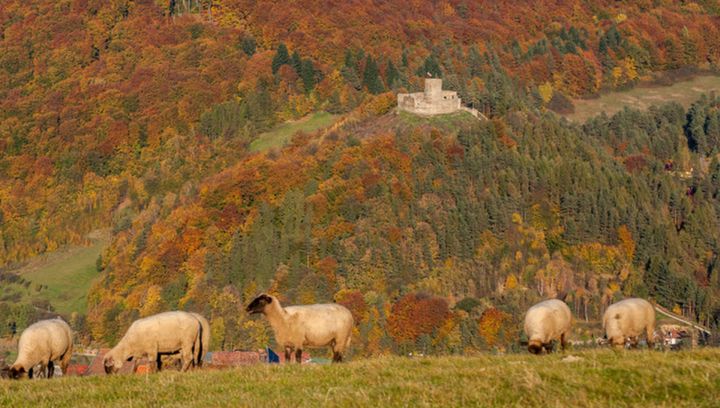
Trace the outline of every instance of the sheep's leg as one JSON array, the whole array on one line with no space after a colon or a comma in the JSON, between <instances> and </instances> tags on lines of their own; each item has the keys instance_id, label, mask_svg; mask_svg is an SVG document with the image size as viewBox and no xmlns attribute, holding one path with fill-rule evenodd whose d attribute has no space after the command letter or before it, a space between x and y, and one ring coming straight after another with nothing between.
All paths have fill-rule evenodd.
<instances>
[{"instance_id":1,"label":"sheep's leg","mask_svg":"<svg viewBox=\"0 0 720 408\"><path fill-rule=\"evenodd\" d=\"M342 362L343 357L342 355L345 349L349 343L349 338L345 339L341 337L339 341L333 340L331 347L333 352L333 356L332 361L336 363Z\"/></svg>"},{"instance_id":2,"label":"sheep's leg","mask_svg":"<svg viewBox=\"0 0 720 408\"><path fill-rule=\"evenodd\" d=\"M285 347L285 363L290 363L291 361L291 348L289 347Z\"/></svg>"},{"instance_id":3,"label":"sheep's leg","mask_svg":"<svg viewBox=\"0 0 720 408\"><path fill-rule=\"evenodd\" d=\"M33 379L34 375L34 367L32 367L28 370L27 374L29 379Z\"/></svg>"},{"instance_id":4,"label":"sheep's leg","mask_svg":"<svg viewBox=\"0 0 720 408\"><path fill-rule=\"evenodd\" d=\"M192 354L187 352L187 356L184 352L183 354L182 361L182 366L181 371L183 372L188 371L192 363Z\"/></svg>"},{"instance_id":5,"label":"sheep's leg","mask_svg":"<svg viewBox=\"0 0 720 408\"><path fill-rule=\"evenodd\" d=\"M60 361L60 367L63 374L64 376L67 371L67 369L71 361L72 353L72 349L69 349L63 356Z\"/></svg>"},{"instance_id":6,"label":"sheep's leg","mask_svg":"<svg viewBox=\"0 0 720 408\"><path fill-rule=\"evenodd\" d=\"M194 360L193 347L193 343L185 344L182 348L180 352L181 353L182 367L181 371L183 372L187 371L190 367Z\"/></svg>"},{"instance_id":7,"label":"sheep's leg","mask_svg":"<svg viewBox=\"0 0 720 408\"><path fill-rule=\"evenodd\" d=\"M302 362L302 349L297 349L295 352L295 359L296 363L301 364Z\"/></svg>"},{"instance_id":8,"label":"sheep's leg","mask_svg":"<svg viewBox=\"0 0 720 408\"><path fill-rule=\"evenodd\" d=\"M53 361L49 361L47 365L47 378L49 379L53 377L54 373L54 363Z\"/></svg>"},{"instance_id":9,"label":"sheep's leg","mask_svg":"<svg viewBox=\"0 0 720 408\"><path fill-rule=\"evenodd\" d=\"M342 362L342 353L338 351L333 351L333 360L332 358L333 363L338 363Z\"/></svg>"},{"instance_id":10,"label":"sheep's leg","mask_svg":"<svg viewBox=\"0 0 720 408\"><path fill-rule=\"evenodd\" d=\"M646 328L647 342L648 348L651 350L655 349L654 348L654 330L652 326L648 325Z\"/></svg>"},{"instance_id":11,"label":"sheep's leg","mask_svg":"<svg viewBox=\"0 0 720 408\"><path fill-rule=\"evenodd\" d=\"M629 338L630 346L633 349L637 349L639 345L639 337L631 337Z\"/></svg>"},{"instance_id":12,"label":"sheep's leg","mask_svg":"<svg viewBox=\"0 0 720 408\"><path fill-rule=\"evenodd\" d=\"M40 363L39 366L40 367L38 372L37 373L37 377L40 378L46 378L47 376L47 364L45 363Z\"/></svg>"},{"instance_id":13,"label":"sheep's leg","mask_svg":"<svg viewBox=\"0 0 720 408\"><path fill-rule=\"evenodd\" d=\"M152 352L147 354L147 358L149 365L149 371L152 373L157 372L160 370L161 366L160 359L160 355L156 352L158 351L154 351Z\"/></svg>"},{"instance_id":14,"label":"sheep's leg","mask_svg":"<svg viewBox=\"0 0 720 408\"><path fill-rule=\"evenodd\" d=\"M566 333L562 333L560 337L560 339L562 351L565 351L567 346L567 338Z\"/></svg>"}]
</instances>

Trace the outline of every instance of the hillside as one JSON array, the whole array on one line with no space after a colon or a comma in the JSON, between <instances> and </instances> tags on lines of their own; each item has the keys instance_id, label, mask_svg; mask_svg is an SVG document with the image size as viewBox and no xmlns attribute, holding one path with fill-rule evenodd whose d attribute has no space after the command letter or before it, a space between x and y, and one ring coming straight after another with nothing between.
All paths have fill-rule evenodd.
<instances>
[{"instance_id":1,"label":"hillside","mask_svg":"<svg viewBox=\"0 0 720 408\"><path fill-rule=\"evenodd\" d=\"M370 355L392 351L459 352L481 349L515 347L522 311L534 301L563 291L577 318L599 320L602 309L616 299L630 295L650 297L670 309L677 307L694 319L711 325L717 309L718 271L715 263L718 239L720 165L714 159L706 172L696 171L690 179L677 174L693 166L702 154L690 150L683 131L691 123L717 114L718 100L705 99L692 107L689 115L677 104L642 112L630 111L592 121L581 128L561 121L551 114L516 114L503 121L470 121L454 130L441 118L426 124L372 116L347 123L319 141L311 135L294 139L292 145L276 154L254 155L200 183L197 194L179 198L180 205L157 205L141 213L132 227L118 234L109 252L106 272L91 292L89 322L95 338L115 339L118 325L127 326L135 317L178 307L201 311L216 321L215 344L252 349L265 345L269 338L266 327L236 311L260 290L275 290L287 304L334 300L351 306L359 324L357 352ZM703 145L718 133L703 133Z\"/></svg>"},{"instance_id":2,"label":"hillside","mask_svg":"<svg viewBox=\"0 0 720 408\"><path fill-rule=\"evenodd\" d=\"M678 72L714 71L720 60L719 2L590 1L572 5L550 1L421 2L360 0L348 3L303 0L288 2L230 0L203 2L52 0L8 0L0 9L0 268L12 267L41 254L88 243L87 232L109 227L113 237L95 270L103 270L87 296L87 327L82 316L76 328L89 340L111 344L135 318L171 308L199 310L212 319L214 343L220 348L257 348L271 341L266 325L237 312L250 297L263 290L276 291L287 304L338 300L355 312L359 356L411 352L463 353L517 347L518 319L530 302L564 292L577 317L595 321L608 303L627 295L646 296L703 324L717 325L720 312L718 267L720 168L716 157L720 143L720 101L706 96L687 108L674 104L591 119L585 125L568 123L548 110L566 106L570 98L629 88L649 78L672 78ZM424 120L392 113L397 90L418 90L429 73L492 119L483 123L461 115ZM0 307L33 318L34 306L4 301ZM83 310L75 292L64 299L63 311Z\"/></svg>"},{"instance_id":3,"label":"hillside","mask_svg":"<svg viewBox=\"0 0 720 408\"><path fill-rule=\"evenodd\" d=\"M8 0L0 10L0 212L4 226L0 234L0 265L16 262L63 245L80 243L87 232L120 223L120 227L153 200L162 200L235 162L258 135L287 120L295 120L322 109L337 113L353 110L370 94L399 89L418 89L425 74L439 75L468 102L494 117L530 105L632 85L655 73L682 68L714 69L720 59L717 1L651 3L596 1L571 6L554 2L450 1L440 3L393 1L378 3L364 0L338 6L316 1L295 1L286 5L271 1L158 2L146 0L35 2Z\"/></svg>"},{"instance_id":4,"label":"hillside","mask_svg":"<svg viewBox=\"0 0 720 408\"><path fill-rule=\"evenodd\" d=\"M0 338L10 335L9 325L14 322L20 330L41 317L51 317L60 314L70 321L78 331L83 332L83 321L87 306L87 294L93 281L99 278L98 262L102 252L110 244L110 234L108 230L97 230L88 235L89 245L69 245L51 253L42 254L29 259L20 266L4 270L0 274ZM15 344L10 348L15 349Z\"/></svg>"},{"instance_id":5,"label":"hillside","mask_svg":"<svg viewBox=\"0 0 720 408\"><path fill-rule=\"evenodd\" d=\"M627 352L616 353L607 351L572 353L572 357L558 354L540 357L530 355L427 358L386 357L337 365L270 366L264 365L244 367L227 371L203 371L186 373L166 372L151 375L78 377L57 379L50 381L0 382L0 404L10 406L21 405L32 399L34 406L72 407L85 406L181 406L185 407L226 406L368 406L398 407L403 406L512 406L541 407L552 406L615 407L636 406L709 407L714 405L719 397L720 371L716 362L720 355L714 350L672 353Z\"/></svg>"}]
</instances>

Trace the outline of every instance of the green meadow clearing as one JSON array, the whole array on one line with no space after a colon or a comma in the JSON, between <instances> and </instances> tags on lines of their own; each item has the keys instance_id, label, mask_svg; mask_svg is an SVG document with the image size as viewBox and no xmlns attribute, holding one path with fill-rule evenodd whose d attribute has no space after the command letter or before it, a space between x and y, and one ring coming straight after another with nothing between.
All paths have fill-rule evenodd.
<instances>
[{"instance_id":1,"label":"green meadow clearing","mask_svg":"<svg viewBox=\"0 0 720 408\"><path fill-rule=\"evenodd\" d=\"M626 107L643 110L647 109L652 105L657 105L670 102L677 102L687 108L703 94L709 94L713 92L720 93L720 76L706 75L696 77L690 80L677 82L669 86L639 86L627 91L611 92L594 99L588 99L572 100L576 110L571 114L565 115L570 121L581 123L592 117L604 112L610 116Z\"/></svg>"},{"instance_id":2,"label":"green meadow clearing","mask_svg":"<svg viewBox=\"0 0 720 408\"><path fill-rule=\"evenodd\" d=\"M286 122L282 124L270 131L262 134L250 144L249 151L257 152L264 151L273 148L279 148L283 146L298 132L305 132L309 133L331 126L338 118L338 116L325 112L318 112L295 121Z\"/></svg>"},{"instance_id":3,"label":"green meadow clearing","mask_svg":"<svg viewBox=\"0 0 720 408\"><path fill-rule=\"evenodd\" d=\"M257 365L228 370L200 370L188 373L169 371L156 374L118 376L72 377L30 381L0 380L0 406L168 406L172 407L241 406L290 407L332 406L347 407L500 406L543 407L623 407L627 406L678 407L716 407L720 396L720 350L714 349L674 352L653 352L641 350L615 352L605 349L539 356L525 354L509 355L484 355L473 357L438 357L416 358L389 357L354 361L338 365Z\"/></svg>"},{"instance_id":4,"label":"green meadow clearing","mask_svg":"<svg viewBox=\"0 0 720 408\"><path fill-rule=\"evenodd\" d=\"M66 315L76 312L85 314L87 306L87 294L92 283L99 275L96 265L96 261L110 241L109 231L104 230L98 230L89 235L90 246L68 246L52 253L40 255L29 260L26 265L11 271L32 283L26 288L16 284L3 286L2 291L5 297L14 291L20 295L20 302L31 302L37 299L47 300L56 312ZM41 289L37 289L38 285L42 285Z\"/></svg>"}]
</instances>

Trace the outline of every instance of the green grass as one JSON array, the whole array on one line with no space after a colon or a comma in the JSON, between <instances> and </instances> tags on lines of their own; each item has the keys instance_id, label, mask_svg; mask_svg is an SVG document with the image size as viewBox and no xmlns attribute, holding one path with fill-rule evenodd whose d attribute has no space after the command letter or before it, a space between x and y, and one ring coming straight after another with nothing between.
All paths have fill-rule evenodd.
<instances>
[{"instance_id":1,"label":"green grass","mask_svg":"<svg viewBox=\"0 0 720 408\"><path fill-rule=\"evenodd\" d=\"M652 105L657 105L669 102L677 102L686 107L699 98L703 93L708 94L712 91L720 92L720 76L699 76L687 81L678 82L670 86L637 87L627 91L607 93L595 99L574 100L575 110L573 114L565 115L569 120L581 123L592 117L604 112L611 115L626 107L645 110Z\"/></svg>"},{"instance_id":2,"label":"green grass","mask_svg":"<svg viewBox=\"0 0 720 408\"><path fill-rule=\"evenodd\" d=\"M91 238L92 246L71 246L49 254L42 255L28 261L26 265L13 272L32 282L21 300L29 302L33 299L47 299L58 313L68 315L74 312L85 314L87 305L87 294L94 279L99 275L96 269L96 261L110 240L107 232L98 232ZM48 286L38 292L33 288L37 284Z\"/></svg>"},{"instance_id":3,"label":"green grass","mask_svg":"<svg viewBox=\"0 0 720 408\"><path fill-rule=\"evenodd\" d=\"M250 144L249 150L255 152L264 151L273 148L278 148L284 146L298 131L307 132L313 132L330 126L337 120L338 116L325 112L317 112L296 121L287 122L268 132L262 134Z\"/></svg>"},{"instance_id":4,"label":"green grass","mask_svg":"<svg viewBox=\"0 0 720 408\"><path fill-rule=\"evenodd\" d=\"M258 365L223 371L165 372L150 375L81 377L19 382L0 381L0 406L23 406L31 402L35 406L175 406L179 407L236 406L302 407L331 406L351 407L355 406L392 407L455 406L592 407L657 406L690 407L716 406L720 395L720 349L704 349L679 352L620 351L600 350L573 353L579 361L563 361L566 355L533 356L525 354L500 356L454 357L409 359L394 357L355 361L339 365L272 366Z\"/></svg>"}]
</instances>

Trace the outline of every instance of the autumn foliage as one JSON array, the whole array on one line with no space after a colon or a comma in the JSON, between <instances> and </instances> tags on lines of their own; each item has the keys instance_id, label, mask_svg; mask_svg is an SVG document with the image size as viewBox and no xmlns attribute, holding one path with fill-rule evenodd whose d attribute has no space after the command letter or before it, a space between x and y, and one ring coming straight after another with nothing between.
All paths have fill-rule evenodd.
<instances>
[{"instance_id":1,"label":"autumn foliage","mask_svg":"<svg viewBox=\"0 0 720 408\"><path fill-rule=\"evenodd\" d=\"M437 329L450 317L450 313L447 302L444 298L436 297L416 293L405 295L392 305L392 312L388 320L388 328L392 337L399 343L404 343L408 342L413 343L423 334L430 335Z\"/></svg>"}]
</instances>

